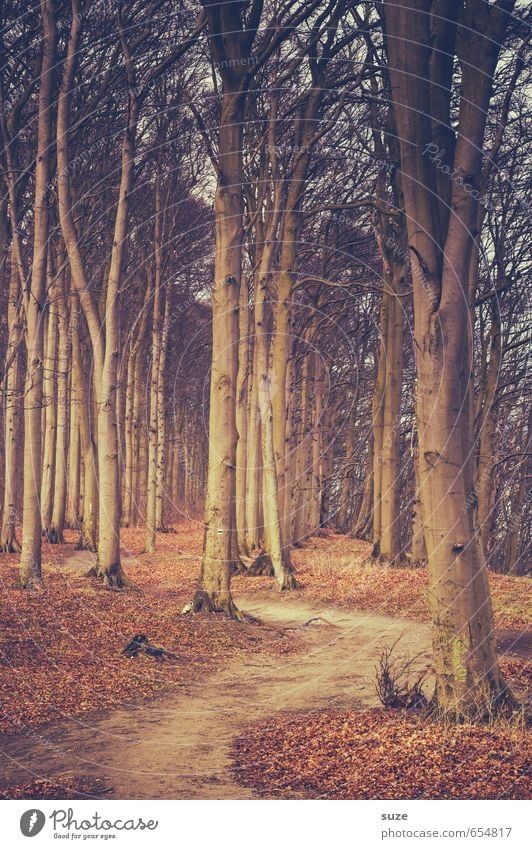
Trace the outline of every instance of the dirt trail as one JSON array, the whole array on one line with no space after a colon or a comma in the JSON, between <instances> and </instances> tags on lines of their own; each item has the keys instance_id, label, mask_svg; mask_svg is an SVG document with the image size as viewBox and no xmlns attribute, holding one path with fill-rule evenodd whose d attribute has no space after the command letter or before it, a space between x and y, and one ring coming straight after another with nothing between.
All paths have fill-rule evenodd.
<instances>
[{"instance_id":1,"label":"dirt trail","mask_svg":"<svg viewBox=\"0 0 532 849\"><path fill-rule=\"evenodd\" d=\"M279 659L263 655L250 656L230 662L226 669L176 694L166 695L157 701L114 710L96 718L72 719L23 734L5 736L0 744L0 772L3 784L15 784L36 777L63 775L103 777L113 789L105 798L236 799L253 797L253 790L239 785L231 769L231 741L254 720L274 715L277 711L376 706L373 671L381 648L402 634L401 647L410 654L429 651L429 627L424 625L363 612L351 612L299 603L295 596L265 602L237 597L239 607L264 621L265 626L295 628L304 645L303 652ZM66 561L73 568L86 568L87 554Z\"/></svg>"}]
</instances>

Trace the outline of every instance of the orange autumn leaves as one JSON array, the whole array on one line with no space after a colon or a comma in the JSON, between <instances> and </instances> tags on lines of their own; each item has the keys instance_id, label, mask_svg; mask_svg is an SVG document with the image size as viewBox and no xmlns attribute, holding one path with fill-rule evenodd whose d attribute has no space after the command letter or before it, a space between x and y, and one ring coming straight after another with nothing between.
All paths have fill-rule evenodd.
<instances>
[{"instance_id":1,"label":"orange autumn leaves","mask_svg":"<svg viewBox=\"0 0 532 849\"><path fill-rule=\"evenodd\" d=\"M191 595L198 568L198 561L176 559L177 542L193 549L185 530L181 535L163 535L157 555L140 556L138 563L126 561L127 574L144 590L143 594L105 590L96 580L86 578L83 571L64 565L65 557L72 553L75 534L68 532L68 545L46 547L46 556L50 562L44 564L45 589L43 593L24 593L18 587L16 555L0 555L0 602L3 610L0 625L0 732L10 732L71 716L87 710L97 710L154 696L163 691L184 685L198 676L222 668L230 658L242 652L282 653L289 650L288 640L271 641L271 636L245 624L227 622L218 617L180 617L179 612ZM151 641L177 654L177 659L160 663L141 657L130 661L121 655L121 650L135 633L146 633ZM126 545L135 548L138 531L125 531Z\"/></svg>"},{"instance_id":2,"label":"orange autumn leaves","mask_svg":"<svg viewBox=\"0 0 532 849\"><path fill-rule=\"evenodd\" d=\"M3 614L0 623L0 730L11 731L84 712L150 697L224 665L237 652L264 651L278 653L293 650L291 640L271 640L271 633L255 627L251 641L251 626L227 622L216 617L179 617L179 611L193 594L201 557L202 523L188 520L178 522L176 534L158 534L156 554L144 555L145 529L123 529L124 567L129 577L144 590L143 594L111 592L83 576L83 571L64 564L78 535L67 531L67 544L59 546L44 545L44 594L25 594L17 588L17 555L0 555L0 594ZM303 587L294 597L421 620L428 619L426 570L360 565L368 553L368 545L330 532L325 537L315 537L293 555ZM498 626L521 630L526 620L526 606L530 599L530 585L527 579L490 575ZM179 655L176 661L159 664L143 658L129 662L119 654L134 633L146 633L150 640ZM272 592L272 579L236 577L233 581L236 596ZM524 687L530 677L530 665L514 658L504 658L501 665L511 681Z\"/></svg>"},{"instance_id":3,"label":"orange autumn leaves","mask_svg":"<svg viewBox=\"0 0 532 849\"><path fill-rule=\"evenodd\" d=\"M530 751L523 733L509 728L486 728L474 726L445 726L396 711L368 710L359 712L326 712L276 717L255 727L236 741L234 748L239 780L256 788L260 795L277 798L380 799L516 799L530 798L532 787L529 765Z\"/></svg>"},{"instance_id":4,"label":"orange autumn leaves","mask_svg":"<svg viewBox=\"0 0 532 849\"><path fill-rule=\"evenodd\" d=\"M302 548L293 550L293 560L303 588L297 596L309 601L313 600L336 606L354 608L417 621L429 621L428 576L425 568L393 568L368 561L372 545L328 530L308 540ZM526 578L501 575L490 573L489 577L494 609L496 629L523 629L529 627L532 599L532 583ZM271 585L270 579L256 579L253 583L236 578L235 585L245 593L268 589Z\"/></svg>"}]
</instances>

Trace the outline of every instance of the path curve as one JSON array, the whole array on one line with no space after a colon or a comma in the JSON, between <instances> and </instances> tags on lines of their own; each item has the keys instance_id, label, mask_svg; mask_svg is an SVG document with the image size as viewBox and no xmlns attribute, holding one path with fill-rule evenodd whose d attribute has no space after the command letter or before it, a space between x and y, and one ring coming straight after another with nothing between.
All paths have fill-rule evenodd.
<instances>
[{"instance_id":1,"label":"path curve","mask_svg":"<svg viewBox=\"0 0 532 849\"><path fill-rule=\"evenodd\" d=\"M5 735L0 746L0 771L4 785L20 784L34 777L85 776L104 778L112 790L105 798L123 799L230 799L255 798L255 791L239 784L232 768L232 741L254 721L270 717L281 711L375 707L374 670L381 649L402 634L401 649L410 655L422 652L421 664L430 658L428 625L361 611L346 611L331 607L301 603L296 595L263 602L237 596L237 605L273 628L297 629L304 650L280 659L259 654L231 660L224 670L188 686L181 694L167 694L155 701L112 710L96 718L76 718L16 735ZM86 566L83 556L70 561L72 568Z\"/></svg>"}]
</instances>

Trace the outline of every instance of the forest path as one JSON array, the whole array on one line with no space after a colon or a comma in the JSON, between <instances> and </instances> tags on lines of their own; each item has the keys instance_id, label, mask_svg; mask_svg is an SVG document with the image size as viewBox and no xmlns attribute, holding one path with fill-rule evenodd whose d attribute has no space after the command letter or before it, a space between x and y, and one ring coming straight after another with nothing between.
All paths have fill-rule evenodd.
<instances>
[{"instance_id":1,"label":"forest path","mask_svg":"<svg viewBox=\"0 0 532 849\"><path fill-rule=\"evenodd\" d=\"M17 784L36 776L50 778L67 775L105 778L112 791L105 798L132 799L229 799L254 798L255 792L239 784L232 767L232 742L254 721L274 716L281 711L357 708L377 706L373 673L381 650L402 635L397 651L411 655L422 652L421 663L429 658L429 626L366 612L358 612L298 602L296 594L263 601L236 597L238 607L263 621L265 627L295 629L303 650L280 658L258 654L231 660L224 670L191 685L180 693L167 694L156 701L112 710L98 717L72 719L4 738L0 744L0 772L3 784ZM87 565L86 555L65 562L75 568Z\"/></svg>"}]
</instances>

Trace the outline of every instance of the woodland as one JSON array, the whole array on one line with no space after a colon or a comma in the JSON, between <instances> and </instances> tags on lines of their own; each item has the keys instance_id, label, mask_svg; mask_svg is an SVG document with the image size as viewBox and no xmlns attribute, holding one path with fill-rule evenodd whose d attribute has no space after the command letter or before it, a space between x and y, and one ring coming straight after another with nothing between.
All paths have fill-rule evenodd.
<instances>
[{"instance_id":1,"label":"woodland","mask_svg":"<svg viewBox=\"0 0 532 849\"><path fill-rule=\"evenodd\" d=\"M520 0L228 0L4 0L0 22L0 798L530 798L529 732L532 427L530 368L530 10ZM108 729L124 730L109 744Z\"/></svg>"}]
</instances>

